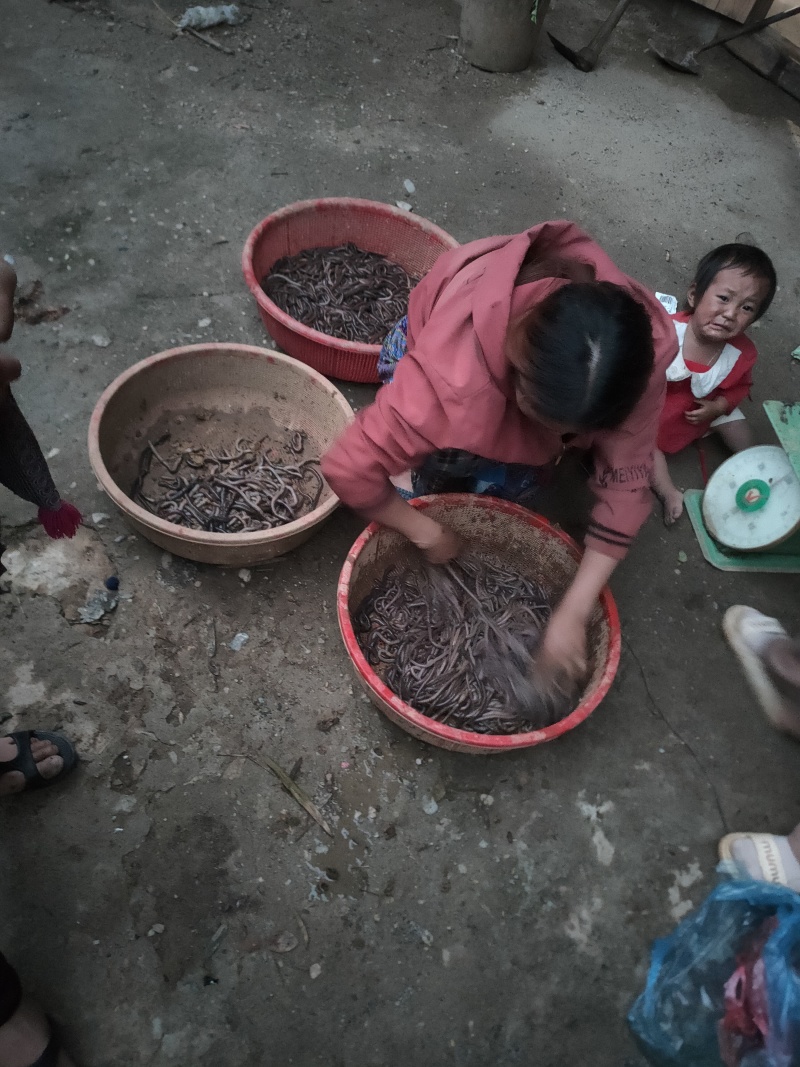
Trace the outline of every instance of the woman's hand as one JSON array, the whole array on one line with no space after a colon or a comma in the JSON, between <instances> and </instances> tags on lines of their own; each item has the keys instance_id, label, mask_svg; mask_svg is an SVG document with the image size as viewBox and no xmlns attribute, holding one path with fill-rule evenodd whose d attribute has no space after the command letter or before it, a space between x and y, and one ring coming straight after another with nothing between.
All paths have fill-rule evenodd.
<instances>
[{"instance_id":1,"label":"woman's hand","mask_svg":"<svg viewBox=\"0 0 800 1067\"><path fill-rule=\"evenodd\" d=\"M430 563L440 565L448 562L457 556L463 547L462 539L452 530L432 519L422 510L412 507L393 491L388 501L369 517L381 524L396 530L406 537L421 550Z\"/></svg>"},{"instance_id":2,"label":"woman's hand","mask_svg":"<svg viewBox=\"0 0 800 1067\"><path fill-rule=\"evenodd\" d=\"M586 624L582 617L571 612L557 609L551 618L544 635L534 666L539 684L544 688L564 680L572 682L582 679L587 674L587 653Z\"/></svg>"},{"instance_id":3,"label":"woman's hand","mask_svg":"<svg viewBox=\"0 0 800 1067\"><path fill-rule=\"evenodd\" d=\"M431 564L440 565L447 563L459 555L463 547L463 540L450 528L434 523L435 528L423 535L421 539L414 539L417 546Z\"/></svg>"},{"instance_id":4,"label":"woman's hand","mask_svg":"<svg viewBox=\"0 0 800 1067\"><path fill-rule=\"evenodd\" d=\"M542 640L542 645L534 663L538 684L545 685L582 679L588 670L586 629L599 596L617 565L617 561L591 548L587 548L572 582L553 613Z\"/></svg>"},{"instance_id":5,"label":"woman's hand","mask_svg":"<svg viewBox=\"0 0 800 1067\"><path fill-rule=\"evenodd\" d=\"M685 419L693 425L699 425L712 422L717 418L728 413L728 405L724 398L721 397L713 400L705 399L697 400L697 406L685 413Z\"/></svg>"}]
</instances>

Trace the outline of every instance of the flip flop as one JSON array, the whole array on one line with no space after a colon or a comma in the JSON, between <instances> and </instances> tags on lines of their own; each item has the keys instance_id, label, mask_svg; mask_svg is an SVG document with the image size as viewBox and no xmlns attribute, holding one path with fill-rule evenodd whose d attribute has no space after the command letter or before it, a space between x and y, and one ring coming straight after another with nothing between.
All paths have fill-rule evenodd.
<instances>
[{"instance_id":1,"label":"flip flop","mask_svg":"<svg viewBox=\"0 0 800 1067\"><path fill-rule=\"evenodd\" d=\"M20 771L25 779L25 786L22 792L45 788L63 779L77 766L78 758L74 747L62 734L38 730L31 731L19 731L6 735L15 741L17 748L17 754L12 760L0 762L0 776L13 771ZM52 778L45 778L39 774L31 749L31 738L51 742L57 749L57 753L63 760L63 769Z\"/></svg>"},{"instance_id":2,"label":"flip flop","mask_svg":"<svg viewBox=\"0 0 800 1067\"><path fill-rule=\"evenodd\" d=\"M800 864L791 849L786 838L771 834L742 832L729 834L720 840L718 848L720 859L741 868L745 868L751 876L761 881L786 886L800 891ZM759 873L755 874L734 856L733 850L736 843L748 843L753 847Z\"/></svg>"},{"instance_id":3,"label":"flip flop","mask_svg":"<svg viewBox=\"0 0 800 1067\"><path fill-rule=\"evenodd\" d=\"M746 678L764 713L774 727L784 732L797 735L793 716L787 712L785 700L770 678L762 659L752 646L753 642L763 647L775 638L789 638L787 633L777 619L768 617L748 606L736 605L728 609L723 619L723 629L729 644L739 660Z\"/></svg>"}]
</instances>

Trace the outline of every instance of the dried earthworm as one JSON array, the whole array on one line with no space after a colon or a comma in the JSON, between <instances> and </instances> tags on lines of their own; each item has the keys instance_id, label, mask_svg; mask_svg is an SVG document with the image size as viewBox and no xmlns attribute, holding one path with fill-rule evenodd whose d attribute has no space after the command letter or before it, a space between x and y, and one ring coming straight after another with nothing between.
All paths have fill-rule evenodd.
<instances>
[{"instance_id":1,"label":"dried earthworm","mask_svg":"<svg viewBox=\"0 0 800 1067\"><path fill-rule=\"evenodd\" d=\"M540 585L499 563L469 553L443 569L422 564L390 567L353 615L354 627L363 652L391 690L415 709L447 725L480 733L507 734L544 727L564 717L572 708L574 695L559 689L543 692L532 675L532 658L551 613L550 599Z\"/></svg>"},{"instance_id":2,"label":"dried earthworm","mask_svg":"<svg viewBox=\"0 0 800 1067\"><path fill-rule=\"evenodd\" d=\"M407 312L409 294L416 282L401 266L376 253L366 252L351 243L335 247L306 249L297 254L279 259L261 282L264 292L284 311L296 320L325 334L346 340L376 344L381 342L389 331Z\"/></svg>"},{"instance_id":3,"label":"dried earthworm","mask_svg":"<svg viewBox=\"0 0 800 1067\"><path fill-rule=\"evenodd\" d=\"M306 437L304 431L294 431L287 446L296 458L293 463L271 458L262 447L263 443L239 439L230 450L190 446L180 451L171 466L158 449L170 434L148 444L140 458L139 472L131 493L133 501L167 521L193 529L217 533L237 533L270 529L289 523L315 509L325 486L317 459L301 459ZM157 478L157 490L144 488L154 460L164 468L168 476Z\"/></svg>"}]
</instances>

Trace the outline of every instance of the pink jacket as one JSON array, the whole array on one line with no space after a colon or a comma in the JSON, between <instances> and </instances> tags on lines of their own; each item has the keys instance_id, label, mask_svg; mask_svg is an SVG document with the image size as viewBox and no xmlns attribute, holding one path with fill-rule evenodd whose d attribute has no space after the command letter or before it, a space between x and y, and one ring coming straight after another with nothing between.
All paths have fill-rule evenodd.
<instances>
[{"instance_id":1,"label":"pink jacket","mask_svg":"<svg viewBox=\"0 0 800 1067\"><path fill-rule=\"evenodd\" d=\"M420 466L425 457L444 447L462 449L498 462L542 465L561 455L564 446L559 435L524 416L516 404L511 369L504 352L508 322L566 283L565 278L547 278L514 287L522 263L532 247L540 259L573 259L591 265L597 279L621 285L644 306L652 322L656 363L647 389L631 416L617 429L576 437L569 446L594 449L595 469L591 485L596 499L585 544L613 558L622 558L651 509L650 479L660 411L664 400L666 369L679 350L673 323L659 302L646 288L621 272L599 246L571 222L555 221L540 224L520 234L482 239L445 253L410 295L407 352L396 368L393 382L379 390L375 402L359 414L321 460L323 473L341 500L366 515L381 507L395 491L388 478Z\"/></svg>"}]
</instances>

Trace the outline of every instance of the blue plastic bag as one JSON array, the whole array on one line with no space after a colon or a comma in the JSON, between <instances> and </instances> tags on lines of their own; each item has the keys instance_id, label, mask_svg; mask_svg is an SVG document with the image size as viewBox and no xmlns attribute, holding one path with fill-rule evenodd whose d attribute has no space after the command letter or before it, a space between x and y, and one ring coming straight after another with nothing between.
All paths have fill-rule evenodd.
<instances>
[{"instance_id":1,"label":"blue plastic bag","mask_svg":"<svg viewBox=\"0 0 800 1067\"><path fill-rule=\"evenodd\" d=\"M724 986L737 967L736 958L749 937L771 916L777 917L777 926L768 939L761 953L765 968L770 1029L763 1051L743 1061L749 1067L796 1067L800 1064L800 895L784 887L756 881L730 881L717 886L698 909L682 921L670 937L654 942L646 987L629 1012L628 1023L642 1053L654 1067L722 1067L717 1028L725 1013Z\"/></svg>"}]
</instances>

